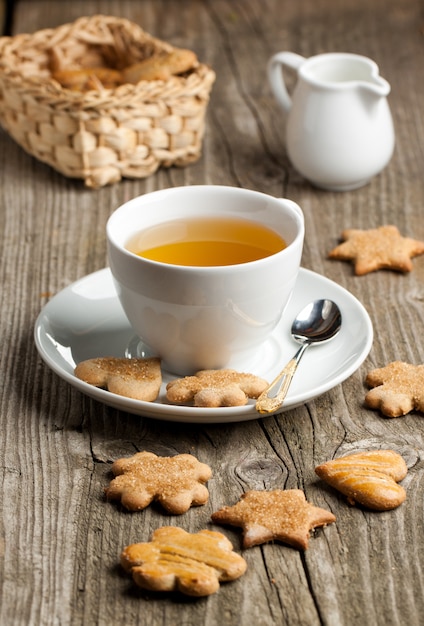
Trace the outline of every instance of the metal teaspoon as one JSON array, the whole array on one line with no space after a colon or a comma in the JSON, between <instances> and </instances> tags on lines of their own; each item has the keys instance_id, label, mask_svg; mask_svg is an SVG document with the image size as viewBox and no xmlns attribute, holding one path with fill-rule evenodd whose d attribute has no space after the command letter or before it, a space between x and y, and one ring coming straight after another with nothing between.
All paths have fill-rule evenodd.
<instances>
[{"instance_id":1,"label":"metal teaspoon","mask_svg":"<svg viewBox=\"0 0 424 626\"><path fill-rule=\"evenodd\" d=\"M338 307L333 301L326 299L312 301L302 309L293 322L291 330L292 337L302 345L280 373L262 394L257 398L256 409L261 414L271 413L281 408L298 365L306 349L313 343L323 343L333 338L340 331L342 320L341 313Z\"/></svg>"}]
</instances>

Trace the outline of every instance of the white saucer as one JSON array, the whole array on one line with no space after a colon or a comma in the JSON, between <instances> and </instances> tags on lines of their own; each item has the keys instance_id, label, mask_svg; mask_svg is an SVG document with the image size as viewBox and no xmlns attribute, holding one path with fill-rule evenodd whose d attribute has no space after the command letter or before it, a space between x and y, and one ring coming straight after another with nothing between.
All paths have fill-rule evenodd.
<instances>
[{"instance_id":1,"label":"white saucer","mask_svg":"<svg viewBox=\"0 0 424 626\"><path fill-rule=\"evenodd\" d=\"M242 407L218 408L199 408L166 404L165 386L174 376L163 372L163 386L158 400L152 403L129 399L89 385L74 376L74 365L85 359L102 356L124 356L134 336L133 332L117 298L110 270L104 269L78 280L53 297L40 313L35 326L35 343L42 358L54 372L82 392L101 402L127 412L156 419L192 423L219 423L251 420L261 417L255 410L254 402ZM289 410L322 394L344 381L362 364L371 349L373 334L371 321L363 305L348 291L323 276L302 268L293 294L280 323L268 341L263 344L245 370L256 374L271 382L299 347L290 336L291 322L298 312L313 299L324 298L332 299L339 305L342 315L342 328L338 336L328 343L311 347L300 364L285 401L284 410Z\"/></svg>"}]
</instances>

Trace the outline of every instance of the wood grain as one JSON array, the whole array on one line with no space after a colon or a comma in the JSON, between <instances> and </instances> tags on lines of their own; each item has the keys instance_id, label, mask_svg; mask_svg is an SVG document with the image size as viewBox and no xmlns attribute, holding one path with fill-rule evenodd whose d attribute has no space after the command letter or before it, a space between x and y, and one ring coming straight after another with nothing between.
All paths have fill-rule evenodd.
<instances>
[{"instance_id":1,"label":"wood grain","mask_svg":"<svg viewBox=\"0 0 424 626\"><path fill-rule=\"evenodd\" d=\"M16 0L12 32L30 32L100 12L134 19L147 31L178 46L192 49L218 72L208 113L202 160L184 169L161 170L147 180L130 180L96 191L86 190L80 181L68 180L23 152L4 132L0 131L0 277L1 291L0 500L0 623L5 625L184 624L349 626L421 624L424 607L424 549L423 514L424 420L419 413L391 420L363 407L365 373L395 359L424 363L424 257L415 258L413 272L404 276L386 271L355 278L351 264L326 259L344 228L371 228L385 223L397 225L403 234L424 240L422 167L424 138L422 69L424 60L422 4L417 0L343 0L298 0L294 2L274 0L82 0ZM198 183L241 186L292 199L302 205L306 220L306 237L302 265L328 277L350 290L366 306L375 327L375 341L367 361L346 382L313 401L279 416L239 424L191 425L161 422L126 414L91 400L57 377L40 361L32 337L37 314L50 297L77 279L106 265L105 224L110 213L126 199L155 189ZM368 185L354 192L336 193L315 189L291 168L284 149L285 118L268 88L265 69L269 56L283 48L307 56L326 51L342 50L371 56L393 88L389 100L395 122L397 145L391 164ZM315 533L305 554L277 543L246 550L247 574L209 598L196 601L138 591L119 565L120 550L130 542L144 541L161 525L175 524L193 532L210 526L210 514L225 504L233 504L245 490L266 488L302 488L311 502L335 513L338 522ZM155 506L133 515L104 500L103 489L109 482L111 461L144 449L160 454L192 453L213 468L209 503L180 517L164 516ZM406 503L393 511L378 514L347 505L345 499L317 479L313 467L341 454L384 447L400 452L408 464ZM224 529L239 552L242 539L237 529Z\"/></svg>"}]
</instances>

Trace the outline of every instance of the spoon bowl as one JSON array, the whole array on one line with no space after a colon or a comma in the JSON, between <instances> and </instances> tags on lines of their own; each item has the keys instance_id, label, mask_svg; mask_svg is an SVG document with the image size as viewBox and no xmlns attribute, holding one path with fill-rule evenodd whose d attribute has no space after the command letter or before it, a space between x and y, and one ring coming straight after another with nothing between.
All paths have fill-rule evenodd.
<instances>
[{"instance_id":1,"label":"spoon bowl","mask_svg":"<svg viewBox=\"0 0 424 626\"><path fill-rule=\"evenodd\" d=\"M281 408L298 365L306 349L311 345L327 342L337 335L341 328L342 318L340 310L336 303L327 299L320 299L311 302L301 310L292 323L291 332L293 339L302 345L296 353L265 391L257 398L256 409L261 414L273 413Z\"/></svg>"}]
</instances>

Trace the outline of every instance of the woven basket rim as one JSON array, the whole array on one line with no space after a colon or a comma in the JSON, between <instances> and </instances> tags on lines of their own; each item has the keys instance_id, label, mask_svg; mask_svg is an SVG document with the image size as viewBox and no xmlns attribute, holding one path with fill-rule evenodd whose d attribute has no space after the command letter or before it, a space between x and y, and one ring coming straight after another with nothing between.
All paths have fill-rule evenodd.
<instances>
[{"instance_id":1,"label":"woven basket rim","mask_svg":"<svg viewBox=\"0 0 424 626\"><path fill-rule=\"evenodd\" d=\"M73 91L62 87L55 81L51 79L43 83L35 77L22 77L18 72L4 76L0 75L0 83L4 82L6 86L12 86L16 89L25 93L36 100L43 100L48 106L49 102L56 106L61 103L60 108L91 108L99 105L106 106L108 101L111 106L117 106L117 102L122 103L127 100L152 100L172 98L174 92L181 96L182 91L186 90L191 94L206 84L213 84L216 76L214 71L207 65L199 64L189 76L173 76L166 81L141 81L137 84L124 84L112 89L92 90L84 92Z\"/></svg>"}]
</instances>

